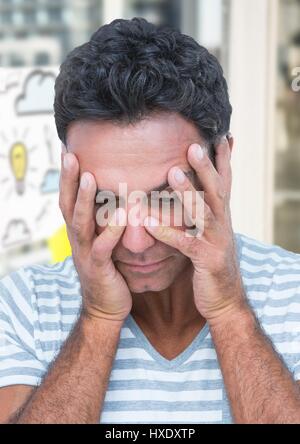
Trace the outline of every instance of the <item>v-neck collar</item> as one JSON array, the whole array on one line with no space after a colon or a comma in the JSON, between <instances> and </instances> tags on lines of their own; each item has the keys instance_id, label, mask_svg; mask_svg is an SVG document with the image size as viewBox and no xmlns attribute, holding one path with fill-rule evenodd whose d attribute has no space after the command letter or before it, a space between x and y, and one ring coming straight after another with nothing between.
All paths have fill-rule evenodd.
<instances>
[{"instance_id":1,"label":"v-neck collar","mask_svg":"<svg viewBox=\"0 0 300 444\"><path fill-rule=\"evenodd\" d=\"M163 367L168 369L172 369L177 367L184 363L199 347L200 343L202 342L209 332L209 327L207 322L200 331L186 349L173 359L169 360L162 356L152 345L139 326L136 322L130 313L126 320L127 325L130 329L141 345L156 362Z\"/></svg>"},{"instance_id":2,"label":"v-neck collar","mask_svg":"<svg viewBox=\"0 0 300 444\"><path fill-rule=\"evenodd\" d=\"M210 332L208 323L206 322L200 331L194 339L186 349L176 357L171 360L164 358L152 345L139 326L134 319L130 313L127 318L125 323L132 332L137 339L141 345L158 364L167 369L173 369L183 364L201 345L203 341ZM236 248L238 260L239 264L240 264L242 257L242 241L240 233L234 233L234 237L236 244Z\"/></svg>"}]
</instances>

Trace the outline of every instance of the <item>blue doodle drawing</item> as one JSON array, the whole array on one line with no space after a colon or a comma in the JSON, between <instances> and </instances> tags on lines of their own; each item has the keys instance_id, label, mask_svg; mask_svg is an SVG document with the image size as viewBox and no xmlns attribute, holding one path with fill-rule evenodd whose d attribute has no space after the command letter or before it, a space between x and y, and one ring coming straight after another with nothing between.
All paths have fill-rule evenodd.
<instances>
[{"instance_id":1,"label":"blue doodle drawing","mask_svg":"<svg viewBox=\"0 0 300 444\"><path fill-rule=\"evenodd\" d=\"M50 193L54 193L59 191L59 183L60 171L56 169L51 169L46 172L43 181L41 185L41 193L44 194Z\"/></svg>"}]
</instances>

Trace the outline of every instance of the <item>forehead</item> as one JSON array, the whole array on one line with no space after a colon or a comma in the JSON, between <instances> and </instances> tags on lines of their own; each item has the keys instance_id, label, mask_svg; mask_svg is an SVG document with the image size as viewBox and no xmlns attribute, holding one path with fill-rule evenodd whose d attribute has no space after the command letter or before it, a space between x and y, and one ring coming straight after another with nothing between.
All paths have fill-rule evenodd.
<instances>
[{"instance_id":1,"label":"forehead","mask_svg":"<svg viewBox=\"0 0 300 444\"><path fill-rule=\"evenodd\" d=\"M81 173L89 170L95 177L99 188L115 191L120 182L127 182L128 188L137 189L149 189L166 181L168 170L175 165L187 170L191 169L187 159L187 150L192 143L203 143L196 126L192 123L187 121L179 115L170 113L152 116L134 125L122 125L111 122L99 121L76 121L69 126L67 136L67 149L76 155L79 161Z\"/></svg>"}]
</instances>

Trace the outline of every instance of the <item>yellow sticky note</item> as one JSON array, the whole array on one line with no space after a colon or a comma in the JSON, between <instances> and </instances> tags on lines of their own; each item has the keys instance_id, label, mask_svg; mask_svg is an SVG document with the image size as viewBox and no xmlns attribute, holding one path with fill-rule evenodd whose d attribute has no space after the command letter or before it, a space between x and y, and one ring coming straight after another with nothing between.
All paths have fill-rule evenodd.
<instances>
[{"instance_id":1,"label":"yellow sticky note","mask_svg":"<svg viewBox=\"0 0 300 444\"><path fill-rule=\"evenodd\" d=\"M51 253L53 263L64 261L66 257L72 254L71 246L67 234L66 226L64 225L51 236L47 241L48 246Z\"/></svg>"}]
</instances>

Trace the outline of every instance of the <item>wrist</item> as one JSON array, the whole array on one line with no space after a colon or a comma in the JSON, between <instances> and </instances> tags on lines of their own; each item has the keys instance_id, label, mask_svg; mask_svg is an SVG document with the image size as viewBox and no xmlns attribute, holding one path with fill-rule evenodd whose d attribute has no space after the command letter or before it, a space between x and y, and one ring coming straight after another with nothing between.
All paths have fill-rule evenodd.
<instances>
[{"instance_id":1,"label":"wrist","mask_svg":"<svg viewBox=\"0 0 300 444\"><path fill-rule=\"evenodd\" d=\"M116 330L121 329L125 321L126 320L115 316L98 312L94 312L89 310L86 310L83 306L80 316L80 320L84 325L89 325L93 328L97 329L101 324L101 326L116 329Z\"/></svg>"},{"instance_id":2,"label":"wrist","mask_svg":"<svg viewBox=\"0 0 300 444\"><path fill-rule=\"evenodd\" d=\"M110 320L103 318L96 318L82 311L79 318L77 326L77 333L80 335L82 343L91 350L91 353L96 353L96 356L105 356L111 359L114 359L119 340L123 322Z\"/></svg>"},{"instance_id":3,"label":"wrist","mask_svg":"<svg viewBox=\"0 0 300 444\"><path fill-rule=\"evenodd\" d=\"M257 321L255 315L247 301L244 300L226 308L222 313L215 317L211 319L207 320L211 331L216 331L222 329L227 328L231 329L236 328L240 331L245 330L245 327L250 326L256 327Z\"/></svg>"},{"instance_id":4,"label":"wrist","mask_svg":"<svg viewBox=\"0 0 300 444\"><path fill-rule=\"evenodd\" d=\"M104 310L101 308L89 303L84 297L82 308L82 315L89 319L110 321L118 323L118 322L123 323L129 314L130 309L126 308L119 308L109 307L109 310Z\"/></svg>"}]
</instances>

